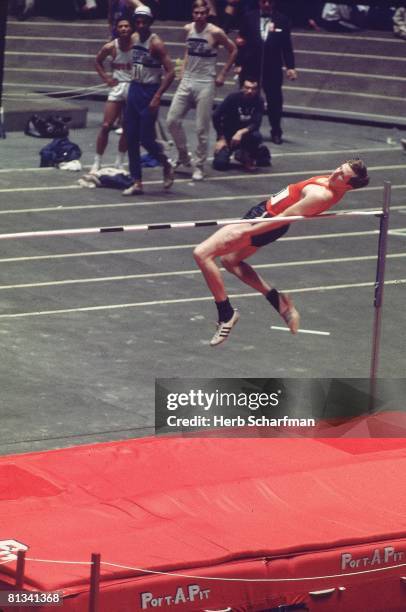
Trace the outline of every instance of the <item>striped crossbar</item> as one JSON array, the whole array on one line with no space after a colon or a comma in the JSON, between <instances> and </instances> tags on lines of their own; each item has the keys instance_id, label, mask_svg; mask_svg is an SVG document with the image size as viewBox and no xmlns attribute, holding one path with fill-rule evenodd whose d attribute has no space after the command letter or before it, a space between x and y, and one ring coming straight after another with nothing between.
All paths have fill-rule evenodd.
<instances>
[{"instance_id":1,"label":"striped crossbar","mask_svg":"<svg viewBox=\"0 0 406 612\"><path fill-rule=\"evenodd\" d=\"M23 238L49 237L88 234L142 231L172 229L181 229L205 227L230 225L231 224L248 224L261 223L265 222L271 224L280 223L281 219L285 222L307 221L311 220L327 218L344 218L358 216L371 216L382 217L382 211L376 210L372 211L353 211L338 213L325 213L318 215L309 217L303 216L293 216L266 218L246 219L229 219L209 220L166 223L160 223L103 227L80 228L48 230L8 233L0 234L0 240Z\"/></svg>"}]
</instances>

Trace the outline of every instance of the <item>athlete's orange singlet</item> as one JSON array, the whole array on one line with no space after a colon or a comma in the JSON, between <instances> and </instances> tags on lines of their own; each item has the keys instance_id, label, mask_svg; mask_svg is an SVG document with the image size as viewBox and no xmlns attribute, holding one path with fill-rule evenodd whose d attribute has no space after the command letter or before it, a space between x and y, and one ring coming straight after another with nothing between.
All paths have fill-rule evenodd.
<instances>
[{"instance_id":1,"label":"athlete's orange singlet","mask_svg":"<svg viewBox=\"0 0 406 612\"><path fill-rule=\"evenodd\" d=\"M332 186L326 185L325 180L329 178L328 174L319 176L313 177L294 184L291 184L277 193L272 195L266 203L266 211L269 216L276 216L297 202L302 198L302 191L304 187L310 184L321 185L330 191L332 195L331 206L335 205L345 194L351 187L347 185L334 188Z\"/></svg>"}]
</instances>

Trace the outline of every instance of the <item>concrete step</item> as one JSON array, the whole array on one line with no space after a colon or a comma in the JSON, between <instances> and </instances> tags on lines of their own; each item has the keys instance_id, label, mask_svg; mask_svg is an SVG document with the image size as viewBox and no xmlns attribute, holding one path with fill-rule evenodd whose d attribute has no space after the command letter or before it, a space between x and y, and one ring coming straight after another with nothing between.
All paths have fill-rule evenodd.
<instances>
[{"instance_id":1,"label":"concrete step","mask_svg":"<svg viewBox=\"0 0 406 612\"><path fill-rule=\"evenodd\" d=\"M299 31L293 31L292 36L295 49L307 49L310 51L319 51L328 50L338 52L356 53L360 55L371 54L386 56L389 52L394 55L405 55L404 41L394 37L391 33L383 32L371 32L351 34L337 33L314 33Z\"/></svg>"},{"instance_id":2,"label":"concrete step","mask_svg":"<svg viewBox=\"0 0 406 612\"><path fill-rule=\"evenodd\" d=\"M35 91L52 89L54 85L66 85L68 89L70 86L83 87L90 85L97 85L101 84L101 79L94 70L90 69L81 71L77 70L65 69L56 71L50 68L9 68L7 67L5 71L5 91L7 94L6 83L13 84L26 84L26 87Z\"/></svg>"},{"instance_id":3,"label":"concrete step","mask_svg":"<svg viewBox=\"0 0 406 612\"><path fill-rule=\"evenodd\" d=\"M67 21L57 21L41 17L37 17L25 22L19 22L13 19L8 19L7 31L7 35L22 35L27 37L40 35L47 36L55 36L55 31L63 38L68 37L91 38L100 38L101 41L106 41L110 39L110 31L107 22L103 20L94 20L86 22L76 21L71 22ZM184 31L183 24L178 22L156 22L154 25L154 31L164 36L165 40L172 41L184 41Z\"/></svg>"},{"instance_id":4,"label":"concrete step","mask_svg":"<svg viewBox=\"0 0 406 612\"><path fill-rule=\"evenodd\" d=\"M303 68L299 70L299 77L295 84L302 86L306 86L322 90L333 91L344 91L354 94L354 103L356 104L357 94L361 92L385 96L395 96L404 97L406 85L406 76L402 77L392 77L392 75L370 75L365 73L361 74L352 74L346 71L323 71L315 69L307 69Z\"/></svg>"},{"instance_id":5,"label":"concrete step","mask_svg":"<svg viewBox=\"0 0 406 612\"><path fill-rule=\"evenodd\" d=\"M80 38L77 33L75 37L60 38L53 36L45 37L37 36L28 38L24 36L7 36L7 46L6 57L9 58L13 51L22 53L37 52L48 53L51 58L56 51L59 54L65 53L87 54L94 58L106 40L102 38L91 37L91 38L84 37Z\"/></svg>"},{"instance_id":6,"label":"concrete step","mask_svg":"<svg viewBox=\"0 0 406 612\"><path fill-rule=\"evenodd\" d=\"M328 71L324 73L311 69L301 69L297 80L293 82L285 81L285 89L296 91L301 95L302 89L314 92L325 92L330 95L339 94L345 92L347 104L356 107L359 103L359 97L383 98L391 105L394 97L398 101L404 99L404 92L406 85L406 78L383 79L370 79L365 75L361 77L353 75L339 74ZM49 68L7 68L5 75L5 92L8 93L10 89L29 89L40 92L76 88L85 94L87 88L103 88L103 84L97 73L93 69L91 65L85 70L60 69L56 72ZM231 72L227 77L226 86L219 91L218 95L223 96L238 87ZM177 86L178 82L176 80L169 90L173 91Z\"/></svg>"},{"instance_id":7,"label":"concrete step","mask_svg":"<svg viewBox=\"0 0 406 612\"><path fill-rule=\"evenodd\" d=\"M361 120L368 118L372 119L375 115L377 121L385 121L387 118L387 113L388 103L387 99L367 98L359 97L357 106L348 104L348 97L344 94L337 94L333 95L322 92L317 93L302 91L300 93L285 89L284 100L285 98L285 107L300 107L304 113L315 113L316 109L324 115L338 113L351 114ZM401 124L406 126L406 117L404 114L404 101L400 99L391 101L391 117L396 120L396 124Z\"/></svg>"},{"instance_id":8,"label":"concrete step","mask_svg":"<svg viewBox=\"0 0 406 612\"><path fill-rule=\"evenodd\" d=\"M367 74L370 79L380 75L386 76L390 75L394 77L403 77L406 73L406 58L381 57L374 55L362 57L351 56L344 53L331 55L325 52L316 56L308 53L309 52L296 52L296 62L298 68L307 68L324 70L345 71L349 73L362 74Z\"/></svg>"}]
</instances>

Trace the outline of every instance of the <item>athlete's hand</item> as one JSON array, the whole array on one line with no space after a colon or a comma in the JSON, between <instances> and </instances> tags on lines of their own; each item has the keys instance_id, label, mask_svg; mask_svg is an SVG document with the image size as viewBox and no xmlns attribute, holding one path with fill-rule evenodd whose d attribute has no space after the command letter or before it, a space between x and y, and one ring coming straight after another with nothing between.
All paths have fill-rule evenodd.
<instances>
[{"instance_id":1,"label":"athlete's hand","mask_svg":"<svg viewBox=\"0 0 406 612\"><path fill-rule=\"evenodd\" d=\"M297 71L294 69L288 69L286 72L287 78L290 80L296 80L298 76Z\"/></svg>"},{"instance_id":2,"label":"athlete's hand","mask_svg":"<svg viewBox=\"0 0 406 612\"><path fill-rule=\"evenodd\" d=\"M218 87L222 87L224 84L225 80L225 76L223 73L219 73L216 77L215 81L215 85Z\"/></svg>"},{"instance_id":3,"label":"athlete's hand","mask_svg":"<svg viewBox=\"0 0 406 612\"><path fill-rule=\"evenodd\" d=\"M216 142L215 147L215 153L219 152L222 149L227 146L227 142L226 142L225 138L221 138Z\"/></svg>"},{"instance_id":4,"label":"athlete's hand","mask_svg":"<svg viewBox=\"0 0 406 612\"><path fill-rule=\"evenodd\" d=\"M116 79L110 76L108 76L105 80L106 84L110 87L112 88L118 85L119 83L120 82Z\"/></svg>"},{"instance_id":5,"label":"athlete's hand","mask_svg":"<svg viewBox=\"0 0 406 612\"><path fill-rule=\"evenodd\" d=\"M240 144L242 137L246 130L242 129L238 130L237 131L233 136L231 140L231 145L234 147L238 147Z\"/></svg>"},{"instance_id":6,"label":"athlete's hand","mask_svg":"<svg viewBox=\"0 0 406 612\"><path fill-rule=\"evenodd\" d=\"M149 107L150 112L155 114L156 113L158 112L160 104L160 96L155 95L151 100Z\"/></svg>"}]
</instances>

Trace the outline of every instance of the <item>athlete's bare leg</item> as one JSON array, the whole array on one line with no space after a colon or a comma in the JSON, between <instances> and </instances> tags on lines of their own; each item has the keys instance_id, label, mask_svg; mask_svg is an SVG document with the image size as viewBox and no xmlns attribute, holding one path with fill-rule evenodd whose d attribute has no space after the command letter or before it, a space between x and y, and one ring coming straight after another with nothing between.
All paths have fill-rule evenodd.
<instances>
[{"instance_id":1,"label":"athlete's bare leg","mask_svg":"<svg viewBox=\"0 0 406 612\"><path fill-rule=\"evenodd\" d=\"M105 106L104 113L103 122L97 138L96 151L98 155L103 155L108 143L109 132L118 117L120 116L123 103L121 102L107 101ZM120 151L125 152L126 149L119 148Z\"/></svg>"},{"instance_id":2,"label":"athlete's bare leg","mask_svg":"<svg viewBox=\"0 0 406 612\"><path fill-rule=\"evenodd\" d=\"M124 128L123 131L121 135L120 136L118 146L118 151L123 154L127 153L128 149L127 139L126 134Z\"/></svg>"},{"instance_id":3,"label":"athlete's bare leg","mask_svg":"<svg viewBox=\"0 0 406 612\"><path fill-rule=\"evenodd\" d=\"M276 309L285 321L293 334L298 332L300 321L300 317L290 297L284 293L282 293L273 288L248 264L243 260L252 255L256 252L257 247L250 246L220 258L226 270L233 274L242 281L264 295ZM274 294L273 300L269 298L270 292Z\"/></svg>"},{"instance_id":4,"label":"athlete's bare leg","mask_svg":"<svg viewBox=\"0 0 406 612\"><path fill-rule=\"evenodd\" d=\"M260 293L266 296L271 289L271 286L255 271L253 267L246 263L244 260L254 254L259 248L251 245L238 251L222 256L221 261L227 271L233 274L243 282L256 290Z\"/></svg>"},{"instance_id":5,"label":"athlete's bare leg","mask_svg":"<svg viewBox=\"0 0 406 612\"><path fill-rule=\"evenodd\" d=\"M257 247L251 245L251 239L247 232L247 228L234 226L226 226L219 230L195 249L194 254L195 259L201 270L208 286L217 304L227 301L232 313L233 311L228 300L221 271L215 261L216 257L221 257L221 261L227 271L233 274L243 282L265 296L270 303L275 307L294 335L299 329L300 317L289 296L274 289L244 260L252 255L257 251ZM226 323L219 323L217 330L210 344L214 346L224 341L239 318L238 312L234 310L234 315L230 322L226 319L219 318L220 321L226 320Z\"/></svg>"},{"instance_id":6,"label":"athlete's bare leg","mask_svg":"<svg viewBox=\"0 0 406 612\"><path fill-rule=\"evenodd\" d=\"M231 254L235 251L239 252L244 249L250 246L250 238L247 233L248 227L244 227L240 225L227 225L219 230L195 248L194 253L194 257L216 302L221 302L227 299L227 294L224 285L222 274L216 263L215 258Z\"/></svg>"}]
</instances>

